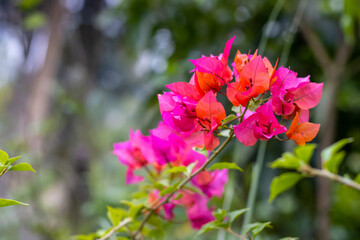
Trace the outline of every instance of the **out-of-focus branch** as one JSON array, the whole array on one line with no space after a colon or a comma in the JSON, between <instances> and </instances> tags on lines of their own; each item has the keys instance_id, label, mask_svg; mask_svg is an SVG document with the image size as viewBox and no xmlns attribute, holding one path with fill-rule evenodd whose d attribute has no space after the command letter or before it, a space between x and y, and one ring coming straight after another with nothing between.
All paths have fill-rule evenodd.
<instances>
[{"instance_id":1,"label":"out-of-focus branch","mask_svg":"<svg viewBox=\"0 0 360 240\"><path fill-rule=\"evenodd\" d=\"M329 56L324 46L317 35L314 32L309 26L306 22L302 21L300 24L300 28L302 33L314 54L315 57L321 66L324 72L327 72L324 70L327 70L330 65L331 61Z\"/></svg>"},{"instance_id":2,"label":"out-of-focus branch","mask_svg":"<svg viewBox=\"0 0 360 240\"><path fill-rule=\"evenodd\" d=\"M341 77L344 71L347 62L352 52L352 46L350 46L343 40L341 45L336 52L335 59L331 60L323 44L320 39L310 27L309 25L304 22L300 24L301 31L315 57L322 69L326 79L324 90L324 97L323 101L326 101L326 105L322 104L322 109L320 109L323 122L322 130L320 132L320 149L323 149L332 143L335 135L336 121L336 108L335 104L336 94L342 78ZM328 214L330 206L330 185L329 178L319 178L317 181L317 238L321 240L326 240L330 239L329 232L329 218ZM321 168L322 164L319 154L316 159L316 166Z\"/></svg>"},{"instance_id":3,"label":"out-of-focus branch","mask_svg":"<svg viewBox=\"0 0 360 240\"><path fill-rule=\"evenodd\" d=\"M37 34L43 34L44 36L40 39L34 38L32 42L33 51L44 51L44 60L40 61L37 59L33 59L39 55L34 54L30 54L27 60L27 64L30 65L34 62L39 61L39 66L35 66L29 67L30 72L28 73L35 79L30 89L30 95L28 100L27 119L25 128L27 141L32 151L38 155L43 154L43 138L39 132L39 128L46 118L49 107L50 93L52 89L54 77L58 66L58 61L59 61L63 44L63 19L66 12L60 1L55 1L49 13L50 17L47 27ZM47 42L43 42L45 38Z\"/></svg>"},{"instance_id":4,"label":"out-of-focus branch","mask_svg":"<svg viewBox=\"0 0 360 240\"><path fill-rule=\"evenodd\" d=\"M110 231L105 235L101 238L98 240L105 240L109 238L120 229L123 227L124 227L132 221L132 219L131 218L127 218L122 221Z\"/></svg>"},{"instance_id":5,"label":"out-of-focus branch","mask_svg":"<svg viewBox=\"0 0 360 240\"><path fill-rule=\"evenodd\" d=\"M360 184L350 179L342 177L343 176L337 175L335 174L323 169L319 169L313 168L307 165L305 165L298 171L306 173L312 176L317 176L329 179L340 183L350 187L359 191L360 191Z\"/></svg>"}]
</instances>

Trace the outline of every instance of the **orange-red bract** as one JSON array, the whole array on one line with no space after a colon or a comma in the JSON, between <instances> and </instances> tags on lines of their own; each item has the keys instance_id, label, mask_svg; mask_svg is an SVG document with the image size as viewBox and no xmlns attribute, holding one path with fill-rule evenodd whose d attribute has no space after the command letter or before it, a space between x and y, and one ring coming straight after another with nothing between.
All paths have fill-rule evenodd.
<instances>
[{"instance_id":1,"label":"orange-red bract","mask_svg":"<svg viewBox=\"0 0 360 240\"><path fill-rule=\"evenodd\" d=\"M269 89L270 83L270 79L272 76L274 69L271 69L271 76L268 71L269 67L270 66L266 66L261 56L255 56L251 61L247 63L242 67L241 72L235 82L228 85L227 92L227 96L230 101L236 106L240 105L245 106L251 98L255 98ZM266 64L269 65L267 58L266 60Z\"/></svg>"},{"instance_id":2,"label":"orange-red bract","mask_svg":"<svg viewBox=\"0 0 360 240\"><path fill-rule=\"evenodd\" d=\"M286 135L288 138L293 140L296 144L301 146L305 145L305 143L310 141L314 139L316 136L319 130L320 126L320 124L316 124L308 122L303 122L299 124L299 115L297 112L295 116L291 125L286 133Z\"/></svg>"},{"instance_id":3,"label":"orange-red bract","mask_svg":"<svg viewBox=\"0 0 360 240\"><path fill-rule=\"evenodd\" d=\"M211 122L215 121L218 125L221 125L221 120L223 120L226 116L225 110L222 104L216 100L216 94L211 91L206 94L203 97L198 103L196 107L196 113L198 118L201 119L202 123L210 130L212 126Z\"/></svg>"},{"instance_id":4,"label":"orange-red bract","mask_svg":"<svg viewBox=\"0 0 360 240\"><path fill-rule=\"evenodd\" d=\"M207 150L211 150L215 148L215 147L219 145L219 140L213 135L213 131L217 129L221 124L221 122L226 116L225 110L222 104L216 100L216 94L211 91L207 92L198 103L196 107L196 113L200 124L205 128L204 137L204 143Z\"/></svg>"}]
</instances>

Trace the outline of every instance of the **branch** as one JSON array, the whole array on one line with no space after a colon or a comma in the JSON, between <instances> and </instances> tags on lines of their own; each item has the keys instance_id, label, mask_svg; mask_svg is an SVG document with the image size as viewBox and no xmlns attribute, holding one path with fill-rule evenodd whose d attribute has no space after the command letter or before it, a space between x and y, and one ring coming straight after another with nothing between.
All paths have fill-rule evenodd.
<instances>
[{"instance_id":1,"label":"branch","mask_svg":"<svg viewBox=\"0 0 360 240\"><path fill-rule=\"evenodd\" d=\"M299 170L301 172L306 173L312 176L318 176L326 178L341 183L357 190L360 191L360 184L350 179L343 177L339 175L334 174L326 170L321 169L321 170L313 168L307 165L303 165Z\"/></svg>"},{"instance_id":2,"label":"branch","mask_svg":"<svg viewBox=\"0 0 360 240\"><path fill-rule=\"evenodd\" d=\"M247 238L246 237L235 232L230 228L229 228L225 229L225 230L234 236L242 240L247 240Z\"/></svg>"},{"instance_id":3,"label":"branch","mask_svg":"<svg viewBox=\"0 0 360 240\"><path fill-rule=\"evenodd\" d=\"M304 21L300 24L300 28L303 35L305 39L309 45L315 56L315 57L321 66L324 72L326 73L326 71L330 65L331 64L331 60L324 46L317 35L314 32Z\"/></svg>"},{"instance_id":4,"label":"branch","mask_svg":"<svg viewBox=\"0 0 360 240\"><path fill-rule=\"evenodd\" d=\"M105 240L109 238L116 232L121 228L125 226L131 222L132 220L131 218L127 218L123 220L124 221L118 222L120 223L109 231L106 235L99 239L97 240Z\"/></svg>"},{"instance_id":5,"label":"branch","mask_svg":"<svg viewBox=\"0 0 360 240\"><path fill-rule=\"evenodd\" d=\"M0 172L0 177L6 173L9 169L9 166L12 164L7 164L6 166L5 164L5 168Z\"/></svg>"},{"instance_id":6,"label":"branch","mask_svg":"<svg viewBox=\"0 0 360 240\"><path fill-rule=\"evenodd\" d=\"M194 177L202 171L204 171L206 167L210 164L229 143L232 139L234 135L235 134L232 130L229 136L225 141L213 154L204 164L203 166L186 178L180 183L176 190L168 195L165 199L155 206L151 208L149 212L145 216L136 232L134 234L132 239L136 239L136 237L141 231L144 226L153 213L160 207L167 203L175 193L176 193L181 189Z\"/></svg>"}]
</instances>

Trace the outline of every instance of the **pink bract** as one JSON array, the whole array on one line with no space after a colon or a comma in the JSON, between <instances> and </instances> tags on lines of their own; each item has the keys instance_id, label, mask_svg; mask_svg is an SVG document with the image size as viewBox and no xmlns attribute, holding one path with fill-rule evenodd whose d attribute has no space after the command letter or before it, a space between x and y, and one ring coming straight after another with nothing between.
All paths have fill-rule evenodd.
<instances>
[{"instance_id":1,"label":"pink bract","mask_svg":"<svg viewBox=\"0 0 360 240\"><path fill-rule=\"evenodd\" d=\"M208 198L200 194L191 192L189 191L184 191L184 196L180 199L182 204L186 210L187 215L190 221L191 225L194 229L199 229L205 224L216 219L214 217L212 214L211 210L207 207L208 199Z\"/></svg>"},{"instance_id":2,"label":"pink bract","mask_svg":"<svg viewBox=\"0 0 360 240\"><path fill-rule=\"evenodd\" d=\"M272 110L272 106L271 101L269 101L263 105L256 110L254 114L253 114L238 125L234 127L234 131L235 135L240 142L247 146L251 146L255 144L258 139L266 141L275 136L282 133L286 132L287 128L279 124Z\"/></svg>"},{"instance_id":3,"label":"pink bract","mask_svg":"<svg viewBox=\"0 0 360 240\"><path fill-rule=\"evenodd\" d=\"M270 88L272 97L273 111L274 109L275 114L280 115L286 116L293 115L297 109L307 110L316 106L319 102L321 98L323 83L311 83L308 76L304 78L297 78L297 73L293 72L288 68L280 67L275 73L276 80ZM308 117L304 115L300 117L302 121L307 121ZM306 111L302 113L307 114Z\"/></svg>"},{"instance_id":4,"label":"pink bract","mask_svg":"<svg viewBox=\"0 0 360 240\"><path fill-rule=\"evenodd\" d=\"M144 179L142 177L134 175L134 170L139 169L146 165L150 163L154 163L155 162L150 140L150 137L142 135L138 129L135 133L131 130L130 131L129 141L117 143L114 144L114 150L111 152L116 155L121 163L128 166L128 169L126 175L126 184L130 184L138 182Z\"/></svg>"},{"instance_id":5,"label":"pink bract","mask_svg":"<svg viewBox=\"0 0 360 240\"><path fill-rule=\"evenodd\" d=\"M220 198L223 194L224 190L224 187L228 180L228 172L227 168L222 170L206 171L202 171L191 180L192 184L196 186L201 189L201 191L209 197L215 196Z\"/></svg>"}]
</instances>

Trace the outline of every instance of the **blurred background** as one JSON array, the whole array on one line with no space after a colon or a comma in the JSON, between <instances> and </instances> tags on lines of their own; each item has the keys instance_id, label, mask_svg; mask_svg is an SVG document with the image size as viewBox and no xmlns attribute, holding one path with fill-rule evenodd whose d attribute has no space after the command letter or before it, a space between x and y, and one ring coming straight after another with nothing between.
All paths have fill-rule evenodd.
<instances>
[{"instance_id":1,"label":"blurred background","mask_svg":"<svg viewBox=\"0 0 360 240\"><path fill-rule=\"evenodd\" d=\"M343 137L355 137L355 142L346 148L348 153L340 171L353 177L360 172L360 0L275 1L267 0L166 0L0 0L0 148L8 152L10 156L22 155L20 161L30 162L38 173L7 173L0 180L0 197L13 198L31 205L26 207L19 206L0 209L0 240L68 239L72 235L88 233L111 226L106 216L106 204L118 208L121 199L129 199L136 186L125 186L125 169L111 153L113 143L127 140L129 128L142 130L147 135L147 130L156 127L160 117L156 95L165 90L164 85L176 81L189 81L192 64L187 60L210 54L219 55L229 38L236 36L231 55L233 59L237 49L245 53L256 50L261 42L264 55L274 64L278 57L302 77L310 75L313 82L324 82L324 94L320 105L311 111L311 122L322 123L321 132L315 140L320 149ZM266 165L262 172L254 217L254 221L271 221L273 227L260 235L259 239L278 239L287 235L304 239L360 239L360 194L336 184L314 179L305 179L293 189L279 196L272 204L268 203L270 181L281 171L270 169ZM252 164L255 160L257 147L246 148L234 142L220 158L225 161L233 160L245 169L244 173L231 172L225 199L214 199L211 204L233 210L246 207ZM165 239L193 239L194 233L188 224L165 225L167 233ZM293 148L293 144L270 141L266 153L266 162L274 161L283 152ZM203 239L232 239L217 232L204 235ZM234 225L235 230L240 229L242 219ZM178 209L180 218L185 219L185 214ZM313 164L319 164L319 157L314 157Z\"/></svg>"}]
</instances>

